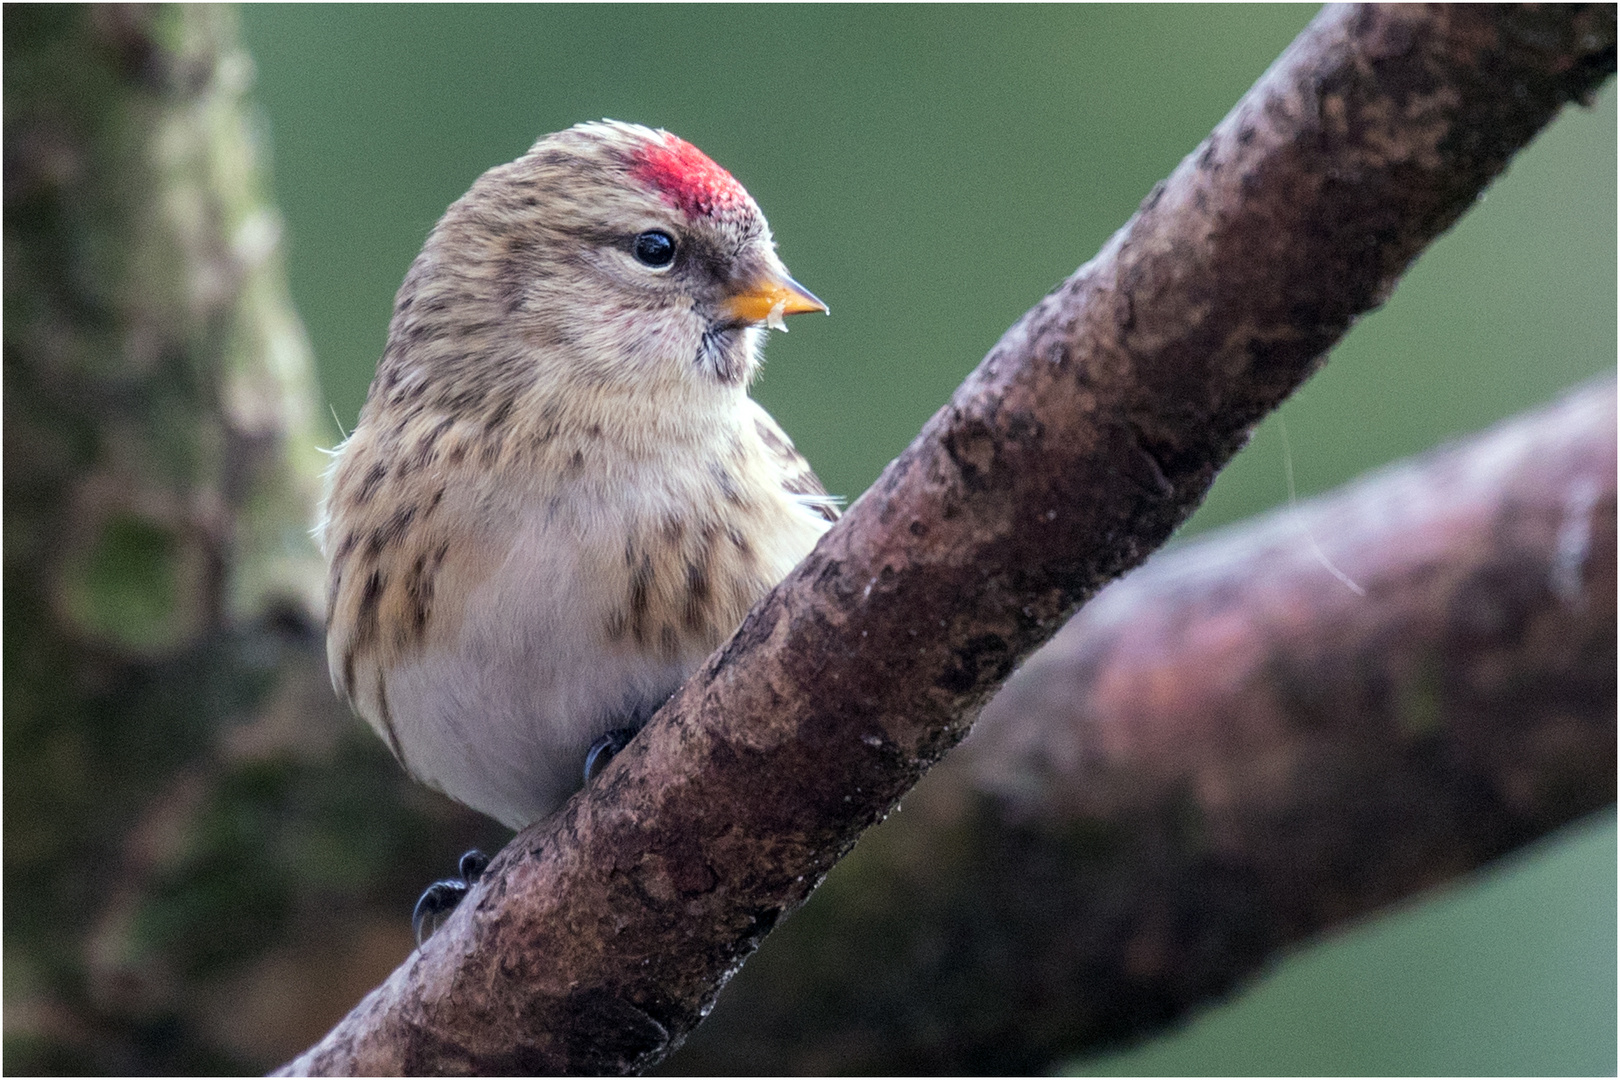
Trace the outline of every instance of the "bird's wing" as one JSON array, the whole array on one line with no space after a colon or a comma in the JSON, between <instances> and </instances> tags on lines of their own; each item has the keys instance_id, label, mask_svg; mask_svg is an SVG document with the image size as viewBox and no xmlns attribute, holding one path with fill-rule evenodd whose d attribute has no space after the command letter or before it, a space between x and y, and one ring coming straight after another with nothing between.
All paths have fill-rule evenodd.
<instances>
[{"instance_id":1,"label":"bird's wing","mask_svg":"<svg viewBox=\"0 0 1620 1080\"><path fill-rule=\"evenodd\" d=\"M749 401L753 408L755 428L771 462L778 472L783 488L795 496L799 501L829 522L836 521L840 515L839 498L829 495L805 458L796 450L788 436L767 412L755 402Z\"/></svg>"}]
</instances>

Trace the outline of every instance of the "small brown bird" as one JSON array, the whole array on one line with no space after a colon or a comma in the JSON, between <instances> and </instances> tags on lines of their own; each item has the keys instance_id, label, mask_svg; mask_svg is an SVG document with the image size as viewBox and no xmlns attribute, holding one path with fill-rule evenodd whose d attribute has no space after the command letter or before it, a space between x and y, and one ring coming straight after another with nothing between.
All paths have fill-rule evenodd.
<instances>
[{"instance_id":1,"label":"small brown bird","mask_svg":"<svg viewBox=\"0 0 1620 1080\"><path fill-rule=\"evenodd\" d=\"M517 830L554 810L580 783L588 750L621 745L811 547L837 516L834 502L770 416L747 395L766 328L795 313L828 310L785 272L759 206L729 174L693 146L662 130L604 120L546 136L519 160L487 171L436 225L398 292L387 345L356 428L335 454L318 532L328 563L328 655L334 683L415 778Z\"/></svg>"}]
</instances>

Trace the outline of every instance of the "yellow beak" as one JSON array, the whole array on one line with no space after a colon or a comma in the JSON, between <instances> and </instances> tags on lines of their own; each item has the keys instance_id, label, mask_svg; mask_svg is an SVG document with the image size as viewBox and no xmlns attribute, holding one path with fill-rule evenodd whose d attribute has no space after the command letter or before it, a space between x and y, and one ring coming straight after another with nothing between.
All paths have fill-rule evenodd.
<instances>
[{"instance_id":1,"label":"yellow beak","mask_svg":"<svg viewBox=\"0 0 1620 1080\"><path fill-rule=\"evenodd\" d=\"M790 277L783 275L753 282L723 302L722 307L728 315L739 320L754 323L763 322L774 328L785 329L780 320L787 315L817 311L828 312L828 306Z\"/></svg>"}]
</instances>

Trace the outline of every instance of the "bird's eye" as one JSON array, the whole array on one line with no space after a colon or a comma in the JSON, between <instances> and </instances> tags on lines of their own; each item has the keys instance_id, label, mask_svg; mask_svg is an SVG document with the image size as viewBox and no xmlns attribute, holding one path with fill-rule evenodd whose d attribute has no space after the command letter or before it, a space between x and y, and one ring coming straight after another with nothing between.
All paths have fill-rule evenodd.
<instances>
[{"instance_id":1,"label":"bird's eye","mask_svg":"<svg viewBox=\"0 0 1620 1080\"><path fill-rule=\"evenodd\" d=\"M676 243L670 235L662 231L653 230L641 233L634 238L633 253L637 260L648 267L657 268L667 267L674 260Z\"/></svg>"}]
</instances>

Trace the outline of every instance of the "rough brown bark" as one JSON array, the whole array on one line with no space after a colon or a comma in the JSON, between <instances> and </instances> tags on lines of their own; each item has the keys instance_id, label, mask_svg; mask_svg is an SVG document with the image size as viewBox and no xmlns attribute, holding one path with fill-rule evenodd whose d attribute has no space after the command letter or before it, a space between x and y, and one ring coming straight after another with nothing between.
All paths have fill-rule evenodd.
<instances>
[{"instance_id":1,"label":"rough brown bark","mask_svg":"<svg viewBox=\"0 0 1620 1080\"><path fill-rule=\"evenodd\" d=\"M1165 1027L1254 972L1282 949L1468 871L1616 799L1616 414L1613 382L1463 444L1373 476L1327 498L1165 554L1103 591L1006 685L959 750L928 775L746 966L666 1070L694 1074L833 1075L1043 1073L1072 1056ZM1360 596L1328 571L1317 550L1365 592Z\"/></svg>"},{"instance_id":2,"label":"rough brown bark","mask_svg":"<svg viewBox=\"0 0 1620 1080\"><path fill-rule=\"evenodd\" d=\"M915 442L585 794L511 843L448 925L287 1072L634 1072L660 1062L705 1015L719 989L783 914L802 903L824 874L968 728L987 697L1081 602L1152 552L1191 511L1256 421L1308 376L1358 315L1380 303L1417 252L1447 227L1565 102L1589 94L1614 67L1615 9L1421 8L1368 6L1325 11L1099 254L1014 326Z\"/></svg>"}]
</instances>

